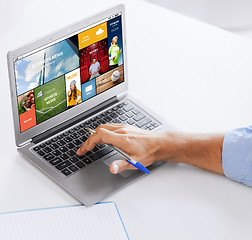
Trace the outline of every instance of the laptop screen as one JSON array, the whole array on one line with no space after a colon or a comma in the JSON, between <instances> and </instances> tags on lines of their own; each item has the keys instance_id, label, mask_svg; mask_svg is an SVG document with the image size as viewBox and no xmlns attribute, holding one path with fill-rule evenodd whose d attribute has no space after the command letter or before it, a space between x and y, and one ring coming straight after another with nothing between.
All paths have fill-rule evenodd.
<instances>
[{"instance_id":1,"label":"laptop screen","mask_svg":"<svg viewBox=\"0 0 252 240\"><path fill-rule=\"evenodd\" d=\"M69 109L74 107L119 84L124 81L123 62L122 30L121 17L121 13L118 13L87 28L79 31L57 41L19 57L14 60L17 96L20 127L20 132L23 132Z\"/></svg>"}]
</instances>

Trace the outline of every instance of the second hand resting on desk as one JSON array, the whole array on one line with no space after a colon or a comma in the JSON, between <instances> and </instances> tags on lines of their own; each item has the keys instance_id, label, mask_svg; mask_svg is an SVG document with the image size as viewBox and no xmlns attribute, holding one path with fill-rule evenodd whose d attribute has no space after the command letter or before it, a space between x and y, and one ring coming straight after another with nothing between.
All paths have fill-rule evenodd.
<instances>
[{"instance_id":1,"label":"second hand resting on desk","mask_svg":"<svg viewBox=\"0 0 252 240\"><path fill-rule=\"evenodd\" d=\"M145 173L150 174L149 170L141 164L128 156L128 155L119 149L111 145L110 146L112 147L117 151L126 157L123 159L125 160L133 166L138 169ZM96 133L94 132L96 131L92 129L87 127L88 128L84 128L92 134Z\"/></svg>"}]
</instances>

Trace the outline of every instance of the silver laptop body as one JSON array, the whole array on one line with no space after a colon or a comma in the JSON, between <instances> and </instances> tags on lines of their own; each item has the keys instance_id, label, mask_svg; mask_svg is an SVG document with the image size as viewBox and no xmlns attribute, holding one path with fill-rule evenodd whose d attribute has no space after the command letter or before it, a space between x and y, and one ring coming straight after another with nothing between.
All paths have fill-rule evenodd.
<instances>
[{"instance_id":1,"label":"silver laptop body","mask_svg":"<svg viewBox=\"0 0 252 240\"><path fill-rule=\"evenodd\" d=\"M62 134L76 127L83 126L88 122L113 108L117 109L119 105L122 109L129 104L149 118L156 125L153 131L162 131L168 128L164 120L127 93L128 87L128 80L126 55L125 16L124 5L121 4L87 19L80 21L8 53L8 62L10 86L16 144L20 153L78 200L88 207L110 195L114 192L146 174L137 170L129 171L115 175L111 174L108 166L111 161L120 157L116 152L112 151L75 172L66 176L48 161L34 150L36 146L42 146L54 139L61 138ZM118 35L117 43L112 46L116 48L107 54L113 41L114 33ZM79 100L74 98L74 83L79 92ZM148 167L150 171L163 164L159 162ZM98 68L100 67L99 73L92 79L90 74ZM112 53L119 54L119 62L114 61ZM124 75L122 81L117 83L118 74ZM89 48L98 42L99 46L95 49ZM122 46L122 52L117 52ZM77 82L75 77L79 74ZM75 100L77 104L71 105ZM109 87L105 84L113 84Z\"/></svg>"}]
</instances>

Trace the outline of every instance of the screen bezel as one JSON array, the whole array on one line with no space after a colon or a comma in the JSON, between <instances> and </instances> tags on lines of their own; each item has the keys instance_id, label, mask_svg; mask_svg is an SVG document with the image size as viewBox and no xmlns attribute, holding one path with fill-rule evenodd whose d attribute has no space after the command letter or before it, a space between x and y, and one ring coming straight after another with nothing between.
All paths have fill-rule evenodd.
<instances>
[{"instance_id":1,"label":"screen bezel","mask_svg":"<svg viewBox=\"0 0 252 240\"><path fill-rule=\"evenodd\" d=\"M8 52L7 59L8 57L8 64L11 96L14 125L16 144L18 147L29 141L35 136L68 120L75 117L80 114L94 107L115 96L122 94L127 91L128 87L127 72L126 52L125 31L125 9L123 3L112 8L102 12L92 17L87 18L77 22L73 24L30 43L24 46L12 51ZM79 31L88 27L119 12L121 13L122 30L123 40L123 59L124 77L124 81L118 85L112 88L105 91L94 97L83 102L77 106L73 108L63 112L46 121L39 124L23 132L20 132L20 124L19 119L17 99L16 84L14 66L14 59L27 53L33 51L46 45L49 43L56 41L72 33Z\"/></svg>"}]
</instances>

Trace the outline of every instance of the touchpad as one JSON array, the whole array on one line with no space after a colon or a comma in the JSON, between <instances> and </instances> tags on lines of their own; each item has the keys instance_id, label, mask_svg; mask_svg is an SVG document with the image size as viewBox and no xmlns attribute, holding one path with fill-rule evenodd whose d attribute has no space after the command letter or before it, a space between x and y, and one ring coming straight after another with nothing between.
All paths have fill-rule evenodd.
<instances>
[{"instance_id":1,"label":"touchpad","mask_svg":"<svg viewBox=\"0 0 252 240\"><path fill-rule=\"evenodd\" d=\"M117 153L113 155L104 160L105 164L107 164L109 167L111 163L116 160L120 160L125 158L124 156L119 153ZM120 173L117 173L124 177L127 177L137 172L138 171L140 170L126 170Z\"/></svg>"}]
</instances>

